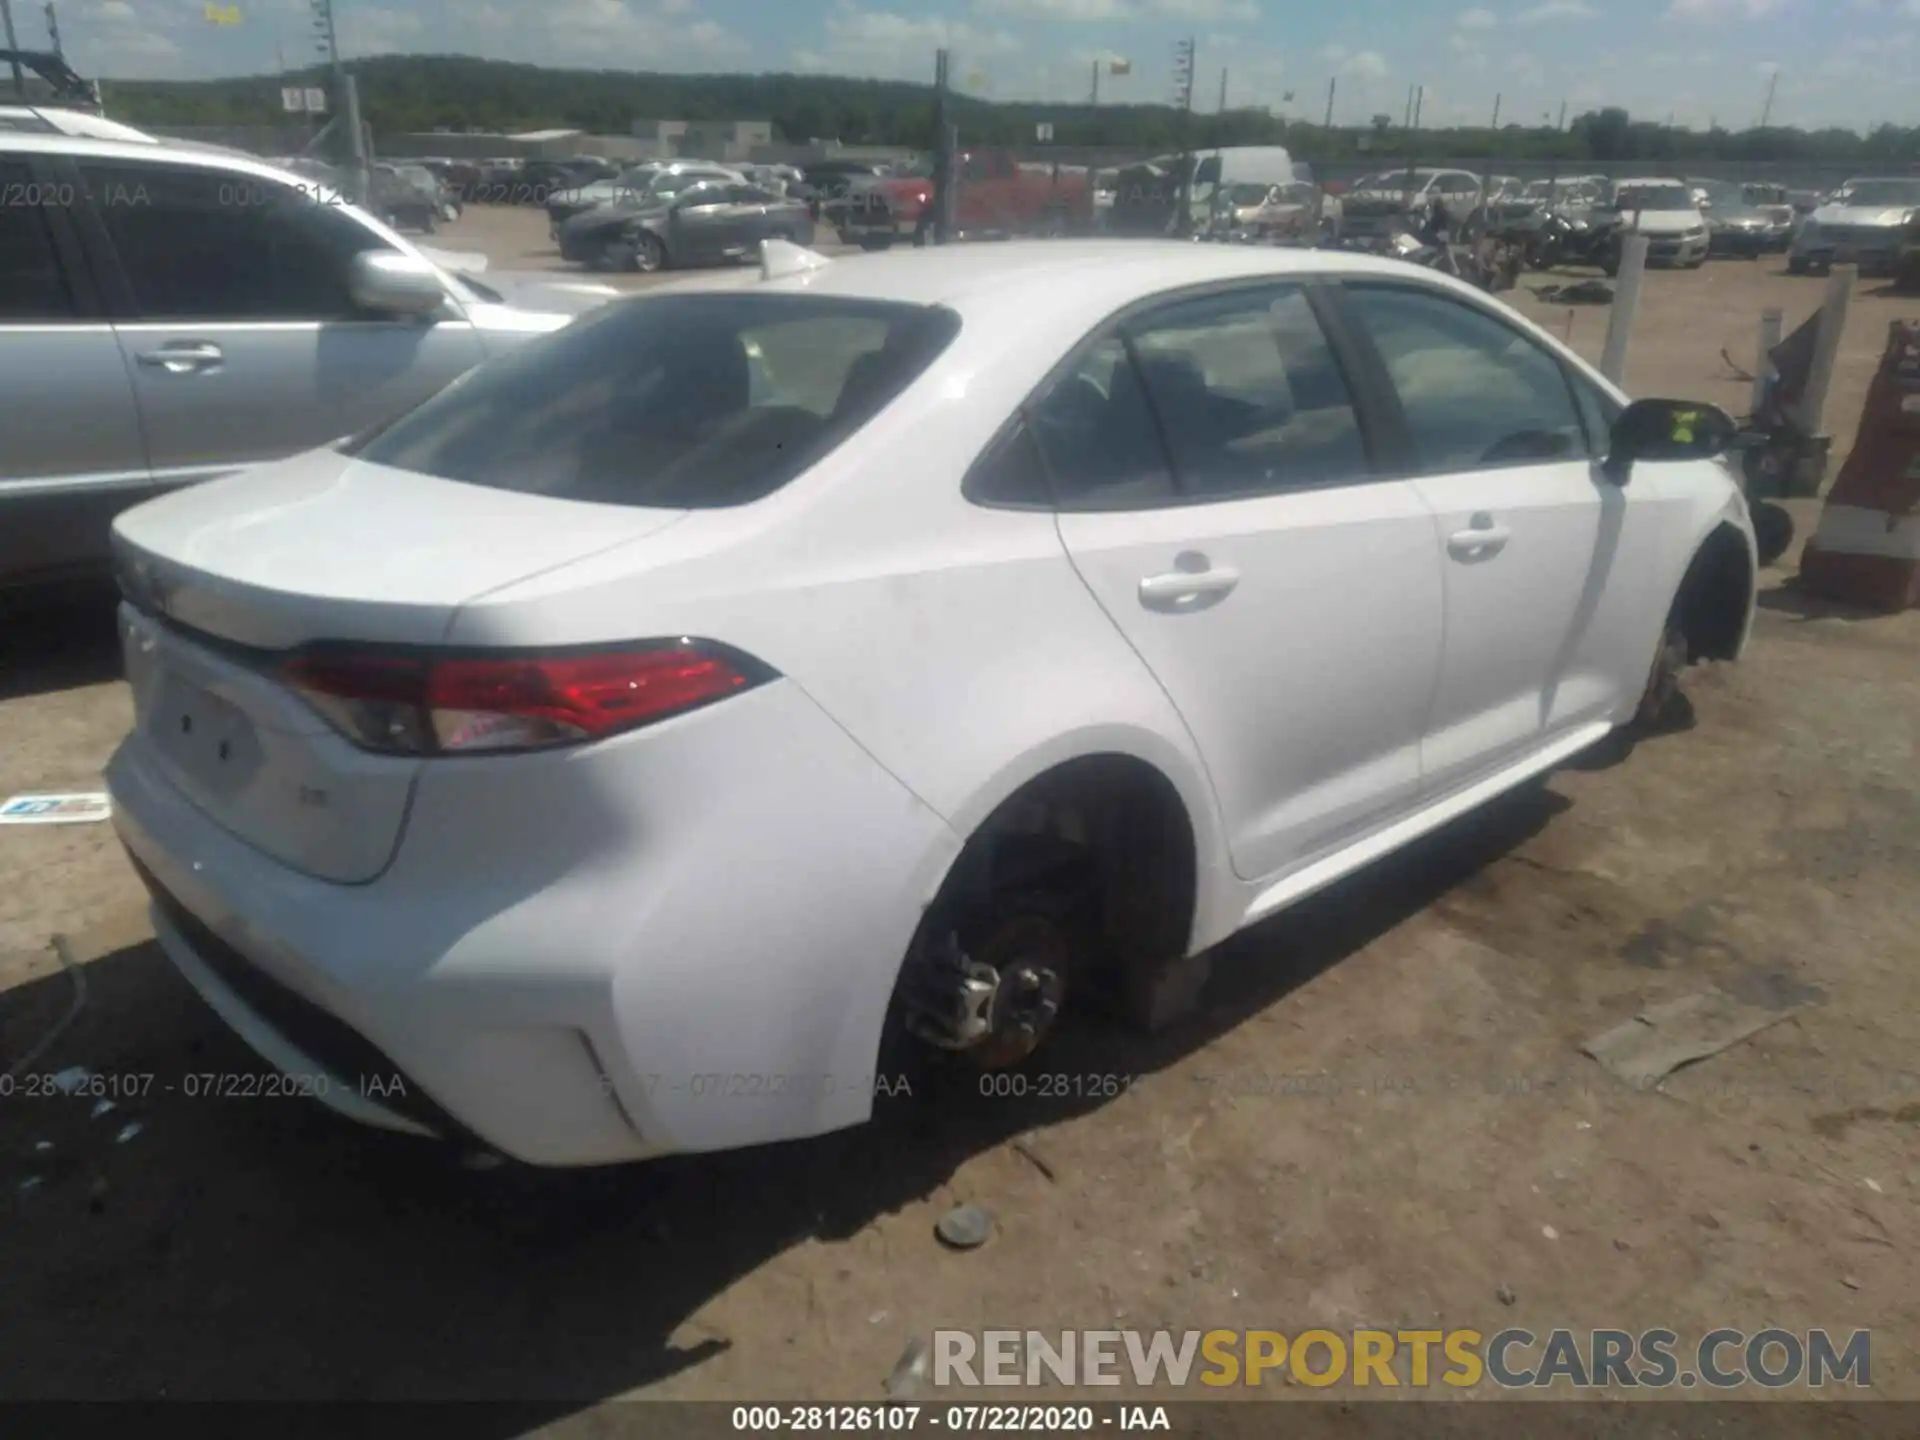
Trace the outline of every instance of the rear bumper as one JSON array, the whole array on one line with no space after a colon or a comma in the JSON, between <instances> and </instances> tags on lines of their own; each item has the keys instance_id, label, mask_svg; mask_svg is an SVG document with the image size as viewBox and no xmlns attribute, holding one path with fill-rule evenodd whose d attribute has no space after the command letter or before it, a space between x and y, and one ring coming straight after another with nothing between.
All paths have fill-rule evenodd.
<instances>
[{"instance_id":1,"label":"rear bumper","mask_svg":"<svg viewBox=\"0 0 1920 1440\"><path fill-rule=\"evenodd\" d=\"M131 738L108 766L116 829L155 893L156 930L174 966L268 1063L301 1077L304 1091L360 1121L419 1133L469 1137L529 1164L596 1164L802 1138L869 1118L880 1029L895 976L927 897L920 892L959 848L951 832L788 682L777 682L697 713L568 755L479 758L425 769L394 865L368 885L338 885L303 875L235 838L183 799Z\"/></svg>"}]
</instances>

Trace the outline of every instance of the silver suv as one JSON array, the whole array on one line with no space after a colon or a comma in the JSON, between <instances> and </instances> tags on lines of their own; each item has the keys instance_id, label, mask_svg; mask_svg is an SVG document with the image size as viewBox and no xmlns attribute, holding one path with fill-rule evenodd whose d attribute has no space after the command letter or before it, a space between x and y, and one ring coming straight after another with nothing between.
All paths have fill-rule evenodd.
<instances>
[{"instance_id":1,"label":"silver suv","mask_svg":"<svg viewBox=\"0 0 1920 1440\"><path fill-rule=\"evenodd\" d=\"M554 329L617 291L550 277L461 274L457 259L420 250L338 197L334 189L247 158L159 141L129 142L46 133L0 132L0 587L83 574L107 562L110 522L120 510L162 491L312 448L386 420L430 396L476 363Z\"/></svg>"}]
</instances>

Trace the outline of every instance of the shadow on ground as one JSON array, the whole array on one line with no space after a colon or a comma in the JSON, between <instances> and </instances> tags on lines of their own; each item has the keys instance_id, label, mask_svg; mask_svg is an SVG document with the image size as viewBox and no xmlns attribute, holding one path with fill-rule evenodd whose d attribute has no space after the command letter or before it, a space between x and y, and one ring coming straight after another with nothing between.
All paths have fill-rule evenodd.
<instances>
[{"instance_id":1,"label":"shadow on ground","mask_svg":"<svg viewBox=\"0 0 1920 1440\"><path fill-rule=\"evenodd\" d=\"M1804 620L1827 619L1856 620L1885 619L1885 613L1828 599L1808 590L1796 581L1760 590L1757 601L1758 608Z\"/></svg>"},{"instance_id":2,"label":"shadow on ground","mask_svg":"<svg viewBox=\"0 0 1920 1440\"><path fill-rule=\"evenodd\" d=\"M110 583L76 585L0 597L0 701L97 684L119 678L121 666L116 623L117 592Z\"/></svg>"},{"instance_id":3,"label":"shadow on ground","mask_svg":"<svg viewBox=\"0 0 1920 1440\"><path fill-rule=\"evenodd\" d=\"M37 1070L86 1065L114 1107L97 1116L98 1099L25 1092L22 1076L0 1114L1 1201L12 1213L0 1242L0 1332L12 1337L0 1398L497 1399L532 1403L469 1418L475 1433L508 1434L665 1379L729 1347L726 1337L676 1337L685 1320L725 1288L808 1237L841 1238L938 1189L967 1157L1106 1101L1012 1102L948 1090L898 1120L796 1145L591 1172L464 1169L446 1149L341 1123L307 1099L188 1099L188 1076L259 1069L149 944L120 951L86 967L90 1004ZM1183 1058L1364 946L1536 833L1567 803L1543 787L1518 794L1222 947L1202 1017L1152 1040L1098 1024L1061 1034L1045 1059L1049 1073L1150 1074ZM0 1054L20 1056L68 1010L72 981L58 972L0 994Z\"/></svg>"}]
</instances>

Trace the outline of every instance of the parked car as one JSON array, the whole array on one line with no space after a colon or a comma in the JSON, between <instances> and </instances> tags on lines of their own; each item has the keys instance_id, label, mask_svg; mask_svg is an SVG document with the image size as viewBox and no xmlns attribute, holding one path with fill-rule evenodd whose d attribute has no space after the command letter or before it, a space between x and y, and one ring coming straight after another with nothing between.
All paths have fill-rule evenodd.
<instances>
[{"instance_id":1,"label":"parked car","mask_svg":"<svg viewBox=\"0 0 1920 1440\"><path fill-rule=\"evenodd\" d=\"M371 207L390 227L434 233L441 219L442 197L439 181L424 166L377 163L371 167Z\"/></svg>"},{"instance_id":2,"label":"parked car","mask_svg":"<svg viewBox=\"0 0 1920 1440\"><path fill-rule=\"evenodd\" d=\"M1403 230L1418 232L1426 225L1435 207L1442 206L1458 220L1464 220L1477 203L1481 187L1480 177L1464 170L1413 168L1364 177L1342 198L1341 235L1347 241L1383 240Z\"/></svg>"},{"instance_id":3,"label":"parked car","mask_svg":"<svg viewBox=\"0 0 1920 1440\"><path fill-rule=\"evenodd\" d=\"M954 227L964 236L1062 235L1092 231L1094 214L1091 174L1052 166L1025 171L1009 150L964 150L955 159ZM870 250L886 249L902 241L925 244L935 225L932 167L930 161L827 202L823 213L843 241Z\"/></svg>"},{"instance_id":4,"label":"parked car","mask_svg":"<svg viewBox=\"0 0 1920 1440\"><path fill-rule=\"evenodd\" d=\"M792 1139L863 1122L900 1079L946 1066L976 1086L1017 1065L1043 1065L1057 1023L1109 997L1136 1020L1161 1015L1189 957L1539 775L1626 725L1660 718L1687 659L1739 655L1754 611L1754 537L1739 487L1717 455L1734 424L1710 405L1627 398L1544 330L1463 284L1401 264L1302 248L1071 242L921 249L844 262L777 248L754 279L702 280L621 302L472 375L381 431L129 512L115 529L135 727L106 770L115 826L151 891L160 947L230 1026L319 1100L368 1123L452 1137L537 1165L591 1164Z\"/></svg>"},{"instance_id":5,"label":"parked car","mask_svg":"<svg viewBox=\"0 0 1920 1440\"><path fill-rule=\"evenodd\" d=\"M1824 270L1836 263L1856 263L1865 275L1891 275L1898 264L1908 220L1920 209L1920 177L1863 177L1850 180L1807 217L1793 241L1788 267L1795 275Z\"/></svg>"},{"instance_id":6,"label":"parked car","mask_svg":"<svg viewBox=\"0 0 1920 1440\"><path fill-rule=\"evenodd\" d=\"M561 258L600 270L650 272L665 268L719 263L756 256L762 240L782 238L804 246L813 244L815 225L807 205L741 181L700 180L681 188L669 188L628 203L607 205L579 214L558 228Z\"/></svg>"},{"instance_id":7,"label":"parked car","mask_svg":"<svg viewBox=\"0 0 1920 1440\"><path fill-rule=\"evenodd\" d=\"M1791 220L1762 210L1746 198L1744 187L1731 182L1700 181L1693 186L1708 227L1708 253L1753 259L1763 254L1783 252L1791 242Z\"/></svg>"},{"instance_id":8,"label":"parked car","mask_svg":"<svg viewBox=\"0 0 1920 1440\"><path fill-rule=\"evenodd\" d=\"M0 133L0 193L8 197L0 248L0 586L29 584L105 568L111 519L122 509L157 493L319 445L406 410L491 354L502 353L616 293L606 286L558 283L556 276L470 276L423 252L319 182L246 158L154 141L126 142Z\"/></svg>"},{"instance_id":9,"label":"parked car","mask_svg":"<svg viewBox=\"0 0 1920 1440\"><path fill-rule=\"evenodd\" d=\"M1642 235L1648 239L1648 264L1698 268L1705 263L1710 244L1708 224L1687 183L1673 178L1636 178L1619 182L1610 201L1611 207L1619 216L1625 236Z\"/></svg>"},{"instance_id":10,"label":"parked car","mask_svg":"<svg viewBox=\"0 0 1920 1440\"><path fill-rule=\"evenodd\" d=\"M616 177L558 191L546 201L550 233L558 239L561 227L576 216L611 204L642 205L698 183L709 181L740 184L750 183L738 169L701 161L651 161L629 168Z\"/></svg>"}]
</instances>

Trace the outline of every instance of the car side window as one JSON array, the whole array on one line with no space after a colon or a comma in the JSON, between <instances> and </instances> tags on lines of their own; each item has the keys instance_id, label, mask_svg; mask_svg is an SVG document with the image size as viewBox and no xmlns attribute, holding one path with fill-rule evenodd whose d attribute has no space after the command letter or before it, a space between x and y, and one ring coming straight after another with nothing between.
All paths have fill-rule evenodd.
<instances>
[{"instance_id":1,"label":"car side window","mask_svg":"<svg viewBox=\"0 0 1920 1440\"><path fill-rule=\"evenodd\" d=\"M1586 434L1587 454L1594 460L1604 459L1611 447L1611 433L1614 422L1624 407L1584 379L1576 372L1569 372L1568 378Z\"/></svg>"},{"instance_id":2,"label":"car side window","mask_svg":"<svg viewBox=\"0 0 1920 1440\"><path fill-rule=\"evenodd\" d=\"M1140 375L1166 440L1179 490L1196 500L1255 495L1350 481L1367 476L1370 468L1361 429L1343 374L1302 290L1288 286L1234 292L1171 304L1126 326Z\"/></svg>"},{"instance_id":3,"label":"car side window","mask_svg":"<svg viewBox=\"0 0 1920 1440\"><path fill-rule=\"evenodd\" d=\"M38 186L25 163L0 162L0 204L5 206L5 222L0 224L0 323L38 323L71 320L77 317L76 303L55 248L47 216L40 206L60 199L59 186Z\"/></svg>"},{"instance_id":4,"label":"car side window","mask_svg":"<svg viewBox=\"0 0 1920 1440\"><path fill-rule=\"evenodd\" d=\"M1560 362L1529 337L1485 312L1435 291L1407 286L1352 284L1347 287L1348 306L1380 352L1400 399L1419 472L1436 474L1585 458L1588 452L1587 434Z\"/></svg>"},{"instance_id":5,"label":"car side window","mask_svg":"<svg viewBox=\"0 0 1920 1440\"><path fill-rule=\"evenodd\" d=\"M141 317L148 320L335 321L362 318L351 298L347 278L355 253L393 248L321 194L242 174L184 166L81 162L81 171L129 279Z\"/></svg>"},{"instance_id":6,"label":"car side window","mask_svg":"<svg viewBox=\"0 0 1920 1440\"><path fill-rule=\"evenodd\" d=\"M1175 491L1156 423L1125 343L1118 334L1103 338L1083 352L1071 370L1029 409L1028 417L1053 484L1056 503L1063 510L1129 509L1172 502Z\"/></svg>"},{"instance_id":7,"label":"car side window","mask_svg":"<svg viewBox=\"0 0 1920 1440\"><path fill-rule=\"evenodd\" d=\"M769 191L752 185L737 185L729 188L729 196L732 203L755 205L776 203L779 198Z\"/></svg>"},{"instance_id":8,"label":"car side window","mask_svg":"<svg viewBox=\"0 0 1920 1440\"><path fill-rule=\"evenodd\" d=\"M963 480L962 493L970 500L980 505L1031 508L1053 508L1053 492L1033 427L1022 414L980 455Z\"/></svg>"}]
</instances>

